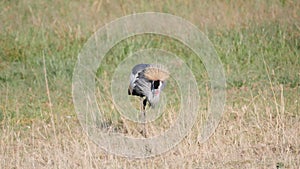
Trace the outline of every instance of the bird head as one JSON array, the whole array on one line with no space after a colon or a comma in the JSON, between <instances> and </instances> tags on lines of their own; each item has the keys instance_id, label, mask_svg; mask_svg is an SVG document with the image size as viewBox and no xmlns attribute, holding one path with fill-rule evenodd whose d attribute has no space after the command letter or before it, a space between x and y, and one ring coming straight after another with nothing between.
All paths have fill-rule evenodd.
<instances>
[{"instance_id":1,"label":"bird head","mask_svg":"<svg viewBox=\"0 0 300 169\"><path fill-rule=\"evenodd\" d=\"M151 91L148 96L147 98L152 108L155 108L159 101L161 91L162 91L165 86L166 80L168 79L169 75L169 71L160 65L151 65L145 69L145 76L151 83Z\"/></svg>"},{"instance_id":2,"label":"bird head","mask_svg":"<svg viewBox=\"0 0 300 169\"><path fill-rule=\"evenodd\" d=\"M147 97L149 102L151 106L151 107L155 108L155 107L158 103L159 102L160 94L162 90L163 87L162 86L163 82L158 80L154 81L152 81L151 84L151 91L150 96Z\"/></svg>"},{"instance_id":3,"label":"bird head","mask_svg":"<svg viewBox=\"0 0 300 169\"><path fill-rule=\"evenodd\" d=\"M154 96L159 96L161 91L162 91L162 90L164 86L164 82L159 80L155 80L157 81L152 81L151 84L151 91Z\"/></svg>"}]
</instances>

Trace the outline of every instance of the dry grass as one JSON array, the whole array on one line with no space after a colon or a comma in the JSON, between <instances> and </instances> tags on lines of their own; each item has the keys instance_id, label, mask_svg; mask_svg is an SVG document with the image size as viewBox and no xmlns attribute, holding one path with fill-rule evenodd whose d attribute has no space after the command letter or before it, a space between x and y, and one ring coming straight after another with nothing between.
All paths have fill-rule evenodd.
<instances>
[{"instance_id":1,"label":"dry grass","mask_svg":"<svg viewBox=\"0 0 300 169\"><path fill-rule=\"evenodd\" d=\"M54 136L53 127L48 121L33 121L30 126L21 129L17 129L12 126L2 126L1 141L1 168L8 168L14 167L19 168L235 168L239 167L244 168L275 168L276 165L282 165L286 168L296 168L300 165L299 144L300 136L299 131L300 127L299 114L295 117L289 112L277 112L272 105L265 106L276 102L266 94L261 93L248 98L237 98L245 101L236 106L228 105L223 118L216 132L208 141L203 144L197 144L195 138L198 131L196 127L180 144L170 151L162 155L153 158L137 160L118 157L105 152L96 145L83 133L81 128L76 121L76 117L60 119L60 122L55 124L56 132L56 136ZM234 96L238 96L241 91L233 90L228 92ZM296 91L286 89L280 92L294 92ZM279 109L284 105L279 104ZM250 90L241 92L252 92ZM234 99L231 96L227 99Z\"/></svg>"},{"instance_id":2,"label":"dry grass","mask_svg":"<svg viewBox=\"0 0 300 169\"><path fill-rule=\"evenodd\" d=\"M299 63L300 11L300 2L291 0L271 1L204 1L200 4L196 1L164 1L141 2L131 1L120 3L116 1L72 1L68 2L56 0L52 1L7 1L0 2L0 47L0 128L0 168L277 168L300 168L300 125L299 101L300 90L298 80L293 88L287 83L280 83L277 77L281 72L296 73L290 80L300 77ZM76 60L77 53L87 38L103 24L126 14L141 12L154 11L167 12L186 18L209 34L212 29L214 42L222 41L232 35L223 32L246 30L248 35L253 34L250 28L255 27L262 27L271 23L278 23L289 30L293 29L292 38L296 39L295 50L280 50L276 52L282 57L294 56L296 61L287 61L286 66L271 67L277 60L269 60L259 69L246 70L239 67L252 65L235 65L236 60L227 60L224 64L228 80L234 75L241 79L244 74L258 73L260 78L250 85L243 84L231 85L227 91L227 104L222 120L213 136L205 143L199 144L196 139L201 129L200 125L194 127L190 134L176 147L163 155L147 159L129 159L112 155L104 151L90 140L79 125L72 103L71 88L71 81L72 69ZM226 57L231 51L231 47L224 49L216 44L221 55ZM278 49L261 49L255 56L261 53L267 53ZM128 130L135 132L132 124L125 121L124 126L128 125ZM289 35L283 31L282 36L284 42L288 42ZM45 64L43 68L43 55L45 51ZM290 49L286 43L282 49ZM265 37L257 37L263 41ZM269 35L261 32L257 34ZM234 72L241 73L236 76ZM247 51L242 54L248 55ZM233 41L237 40L232 36Z\"/></svg>"}]
</instances>

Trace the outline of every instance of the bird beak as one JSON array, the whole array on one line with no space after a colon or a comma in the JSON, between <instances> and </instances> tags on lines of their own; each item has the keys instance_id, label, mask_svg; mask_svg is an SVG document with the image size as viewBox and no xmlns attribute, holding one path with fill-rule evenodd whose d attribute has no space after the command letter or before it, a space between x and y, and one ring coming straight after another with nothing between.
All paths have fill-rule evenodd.
<instances>
[{"instance_id":1,"label":"bird beak","mask_svg":"<svg viewBox=\"0 0 300 169\"><path fill-rule=\"evenodd\" d=\"M155 95L159 95L160 94L160 90L159 89L155 89L154 92Z\"/></svg>"}]
</instances>

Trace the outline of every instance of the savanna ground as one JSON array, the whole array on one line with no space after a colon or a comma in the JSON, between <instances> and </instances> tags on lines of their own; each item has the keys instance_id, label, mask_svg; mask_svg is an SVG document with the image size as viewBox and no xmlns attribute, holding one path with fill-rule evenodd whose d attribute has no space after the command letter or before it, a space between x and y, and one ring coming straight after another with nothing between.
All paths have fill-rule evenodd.
<instances>
[{"instance_id":1,"label":"savanna ground","mask_svg":"<svg viewBox=\"0 0 300 169\"><path fill-rule=\"evenodd\" d=\"M295 0L243 1L163 1L144 2L134 1L58 1L26 0L28 1L0 1L0 127L0 168L300 168L300 162L300 61L300 2ZM199 127L195 126L189 135L175 147L162 155L147 159L129 159L112 155L97 147L83 131L76 116L72 100L72 75L78 54L86 41L95 31L106 23L124 15L147 11L166 12L180 16L192 22L207 35L216 49L224 66L227 80L227 100L225 110L217 130L207 142L199 144L196 139ZM186 55L185 61L198 76L199 88L204 91L204 99L208 100L209 96L205 91L209 91L208 82L205 72L199 72L202 63ZM128 134L137 134L134 125L114 115L110 123ZM105 80L99 84L100 92L105 93L110 86L109 77L113 67L104 65L97 74ZM125 43L125 51L120 46L111 52L117 56L121 50L124 55L133 48L128 47L129 43ZM109 112L113 111L110 102L105 102L102 110ZM118 59L106 59L106 65L118 64ZM155 37L146 37L150 42L155 41ZM172 50L172 46L166 45L166 49ZM185 52L177 51L184 56Z\"/></svg>"}]
</instances>

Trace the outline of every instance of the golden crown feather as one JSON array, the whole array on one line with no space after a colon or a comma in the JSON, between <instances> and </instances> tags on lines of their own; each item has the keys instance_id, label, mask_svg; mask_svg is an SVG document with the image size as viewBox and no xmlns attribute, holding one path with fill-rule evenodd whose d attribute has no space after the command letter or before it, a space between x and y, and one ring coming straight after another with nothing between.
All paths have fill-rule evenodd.
<instances>
[{"instance_id":1,"label":"golden crown feather","mask_svg":"<svg viewBox=\"0 0 300 169\"><path fill-rule=\"evenodd\" d=\"M145 77L150 80L156 81L157 80L164 81L168 79L170 74L168 70L164 67L161 65L151 65L145 69Z\"/></svg>"}]
</instances>

